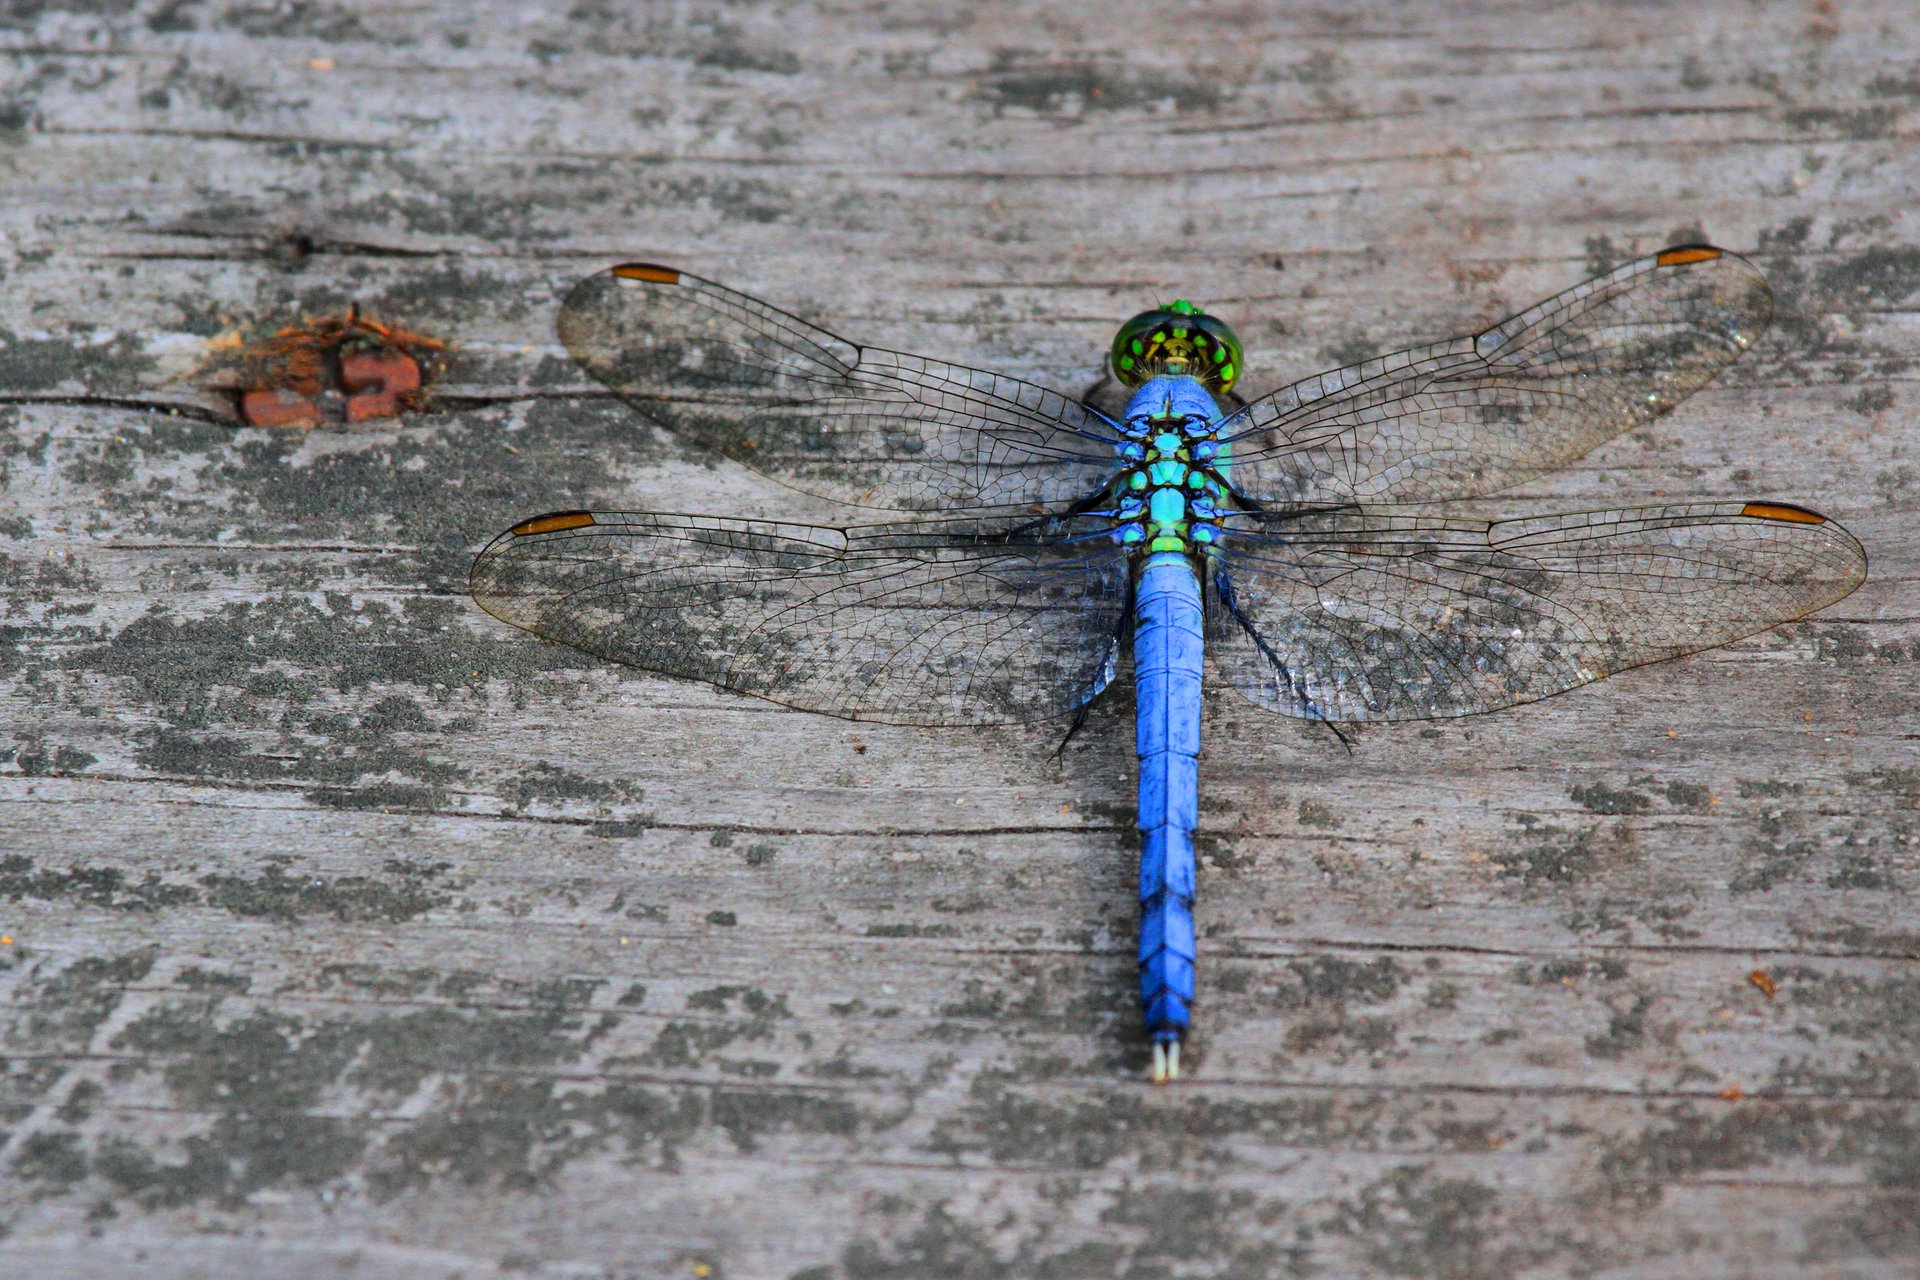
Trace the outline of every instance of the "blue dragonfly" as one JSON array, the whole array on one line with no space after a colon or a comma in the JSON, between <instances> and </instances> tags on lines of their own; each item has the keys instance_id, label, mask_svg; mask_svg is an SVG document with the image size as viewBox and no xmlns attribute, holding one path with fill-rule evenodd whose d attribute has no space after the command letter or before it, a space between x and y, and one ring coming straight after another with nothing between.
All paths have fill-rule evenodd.
<instances>
[{"instance_id":1,"label":"blue dragonfly","mask_svg":"<svg viewBox=\"0 0 1920 1280\"><path fill-rule=\"evenodd\" d=\"M1131 656L1139 766L1139 991L1154 1081L1176 1079L1195 995L1194 859L1203 678L1211 675L1264 709L1330 724L1464 716L1533 701L1635 666L1707 649L1834 603L1864 580L1864 551L1836 522L1789 502L1737 500L1480 520L1447 506L1532 479L1669 410L1745 352L1771 320L1771 293L1752 263L1709 245L1684 245L1626 264L1472 335L1370 359L1296 382L1248 403L1233 395L1244 351L1225 322L1181 300L1134 317L1115 336L1109 368L1131 394L1119 416L1020 379L855 343L738 292L671 267L629 263L589 277L569 292L557 323L562 341L587 372L692 445L844 507L848 518L829 527L691 514L571 510L523 520L486 546L471 571L474 598L499 619L605 658L848 719L928 726L979 725L1083 714Z\"/></svg>"}]
</instances>

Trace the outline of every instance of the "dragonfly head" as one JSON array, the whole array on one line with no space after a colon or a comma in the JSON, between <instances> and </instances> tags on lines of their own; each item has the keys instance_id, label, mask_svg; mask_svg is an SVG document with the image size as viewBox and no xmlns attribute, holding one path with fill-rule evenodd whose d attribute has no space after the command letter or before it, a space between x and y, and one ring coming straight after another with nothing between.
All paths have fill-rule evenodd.
<instances>
[{"instance_id":1,"label":"dragonfly head","mask_svg":"<svg viewBox=\"0 0 1920 1280\"><path fill-rule=\"evenodd\" d=\"M1114 374L1125 386L1136 387L1155 375L1190 376L1202 381L1214 394L1225 394L1237 380L1242 362L1242 346L1227 323L1206 313L1188 301L1176 300L1166 306L1141 313L1124 324L1113 341L1111 360Z\"/></svg>"}]
</instances>

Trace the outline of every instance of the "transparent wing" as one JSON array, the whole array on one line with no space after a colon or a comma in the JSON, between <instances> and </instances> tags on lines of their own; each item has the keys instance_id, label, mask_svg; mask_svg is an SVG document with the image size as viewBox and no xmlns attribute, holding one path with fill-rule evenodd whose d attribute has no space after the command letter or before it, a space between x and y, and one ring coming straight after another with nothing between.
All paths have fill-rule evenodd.
<instances>
[{"instance_id":1,"label":"transparent wing","mask_svg":"<svg viewBox=\"0 0 1920 1280\"><path fill-rule=\"evenodd\" d=\"M1860 545L1839 525L1798 507L1768 503L1724 503L1581 513L1489 523L1408 515L1316 514L1230 538L1212 577L1222 608L1211 611L1209 650L1225 680L1258 704L1293 715L1340 722L1452 717L1533 701L1634 666L1702 650L1806 614L1847 596L1864 579L1866 560Z\"/></svg>"},{"instance_id":2,"label":"transparent wing","mask_svg":"<svg viewBox=\"0 0 1920 1280\"><path fill-rule=\"evenodd\" d=\"M1417 503L1487 494L1564 465L1606 440L1673 408L1740 356L1771 321L1771 295L1759 271L1744 259L1708 245L1662 251L1577 286L1481 333L1389 355L1311 377L1259 400L1236 413L1222 432L1231 462L1226 476L1235 489L1259 503Z\"/></svg>"},{"instance_id":3,"label":"transparent wing","mask_svg":"<svg viewBox=\"0 0 1920 1280\"><path fill-rule=\"evenodd\" d=\"M1009 377L895 352L863 348L745 295L671 268L632 263L588 277L568 294L557 324L562 342L593 376L686 439L801 490L854 506L921 512L1028 507L1075 501L1103 487L1117 469L1114 432L1098 414L1055 392Z\"/></svg>"},{"instance_id":4,"label":"transparent wing","mask_svg":"<svg viewBox=\"0 0 1920 1280\"><path fill-rule=\"evenodd\" d=\"M842 529L664 514L574 511L526 521L496 539L476 558L470 590L484 609L507 622L606 658L755 695L793 707L861 720L930 725L1020 722L1069 712L1096 694L1111 677L1128 591L1127 560L1106 537L1073 543L1073 522L1051 521L1014 533L961 522L913 522Z\"/></svg>"}]
</instances>

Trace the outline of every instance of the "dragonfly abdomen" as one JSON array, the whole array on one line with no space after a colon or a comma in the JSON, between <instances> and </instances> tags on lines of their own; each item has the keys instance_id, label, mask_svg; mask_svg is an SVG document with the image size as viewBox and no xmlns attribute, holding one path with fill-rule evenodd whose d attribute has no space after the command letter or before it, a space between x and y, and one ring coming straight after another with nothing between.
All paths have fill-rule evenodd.
<instances>
[{"instance_id":1,"label":"dragonfly abdomen","mask_svg":"<svg viewBox=\"0 0 1920 1280\"><path fill-rule=\"evenodd\" d=\"M1139 828L1143 834L1139 889L1142 910L1138 963L1143 1017L1154 1046L1153 1077L1158 1082L1178 1075L1178 1045L1189 1027L1194 988L1195 935L1192 909L1195 885L1194 833L1197 823L1197 758L1199 749L1203 636L1199 582L1189 558L1180 552L1155 552L1146 558L1136 588L1136 628L1134 640L1137 751L1139 759Z\"/></svg>"}]
</instances>

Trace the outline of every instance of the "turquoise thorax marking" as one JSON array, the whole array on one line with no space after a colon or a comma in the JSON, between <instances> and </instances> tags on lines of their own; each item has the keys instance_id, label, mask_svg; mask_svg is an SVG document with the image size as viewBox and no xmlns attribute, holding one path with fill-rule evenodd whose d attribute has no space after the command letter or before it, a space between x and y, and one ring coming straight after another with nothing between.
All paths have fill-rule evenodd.
<instances>
[{"instance_id":1,"label":"turquoise thorax marking","mask_svg":"<svg viewBox=\"0 0 1920 1280\"><path fill-rule=\"evenodd\" d=\"M1157 527L1183 527L1186 521L1187 505L1183 491L1169 487L1155 490L1148 501L1148 519Z\"/></svg>"},{"instance_id":2,"label":"turquoise thorax marking","mask_svg":"<svg viewBox=\"0 0 1920 1280\"><path fill-rule=\"evenodd\" d=\"M1203 383L1190 376L1161 376L1143 383L1131 398L1122 427L1126 437L1118 451L1129 465L1114 485L1115 540L1153 552L1172 551L1195 556L1218 538L1218 528L1208 522L1218 515L1223 489L1207 466L1220 456L1220 446L1213 436L1221 411Z\"/></svg>"}]
</instances>

